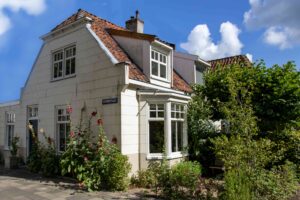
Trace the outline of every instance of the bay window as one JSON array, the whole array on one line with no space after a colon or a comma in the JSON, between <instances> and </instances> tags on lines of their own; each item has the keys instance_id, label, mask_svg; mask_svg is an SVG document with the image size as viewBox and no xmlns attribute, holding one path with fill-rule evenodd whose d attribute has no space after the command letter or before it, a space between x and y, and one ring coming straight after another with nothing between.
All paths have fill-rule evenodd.
<instances>
[{"instance_id":1,"label":"bay window","mask_svg":"<svg viewBox=\"0 0 300 200\"><path fill-rule=\"evenodd\" d=\"M166 148L165 152L167 153L167 156L172 158L178 156L182 155L181 152L183 151L186 144L185 139L186 141L185 111L185 107L183 104L167 102L165 103L149 103L149 121L148 125L149 135L149 158L153 158L158 156L162 156L163 151L164 153L164 148Z\"/></svg>"},{"instance_id":2,"label":"bay window","mask_svg":"<svg viewBox=\"0 0 300 200\"><path fill-rule=\"evenodd\" d=\"M70 115L67 111L67 107L65 106L58 106L56 110L56 117L57 127L58 149L60 152L65 151L66 147L66 144L69 136L70 130Z\"/></svg>"}]
</instances>

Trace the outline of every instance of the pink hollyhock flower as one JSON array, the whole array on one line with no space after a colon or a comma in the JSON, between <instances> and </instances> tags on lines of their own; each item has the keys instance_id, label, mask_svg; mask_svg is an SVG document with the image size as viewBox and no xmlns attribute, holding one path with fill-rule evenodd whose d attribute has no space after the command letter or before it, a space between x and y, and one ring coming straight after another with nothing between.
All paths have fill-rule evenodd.
<instances>
[{"instance_id":1,"label":"pink hollyhock flower","mask_svg":"<svg viewBox=\"0 0 300 200\"><path fill-rule=\"evenodd\" d=\"M98 125L103 125L103 120L102 119L98 119L97 122Z\"/></svg>"},{"instance_id":2,"label":"pink hollyhock flower","mask_svg":"<svg viewBox=\"0 0 300 200\"><path fill-rule=\"evenodd\" d=\"M70 133L70 137L72 138L75 137L75 134L72 130Z\"/></svg>"},{"instance_id":3,"label":"pink hollyhock flower","mask_svg":"<svg viewBox=\"0 0 300 200\"><path fill-rule=\"evenodd\" d=\"M67 109L67 113L70 114L71 114L73 110L71 106L72 105L68 105L66 111Z\"/></svg>"},{"instance_id":4,"label":"pink hollyhock flower","mask_svg":"<svg viewBox=\"0 0 300 200\"><path fill-rule=\"evenodd\" d=\"M86 162L88 161L88 157L85 156L84 159L85 163Z\"/></svg>"},{"instance_id":5,"label":"pink hollyhock flower","mask_svg":"<svg viewBox=\"0 0 300 200\"><path fill-rule=\"evenodd\" d=\"M91 113L92 116L96 116L97 114L97 112L95 111Z\"/></svg>"}]
</instances>

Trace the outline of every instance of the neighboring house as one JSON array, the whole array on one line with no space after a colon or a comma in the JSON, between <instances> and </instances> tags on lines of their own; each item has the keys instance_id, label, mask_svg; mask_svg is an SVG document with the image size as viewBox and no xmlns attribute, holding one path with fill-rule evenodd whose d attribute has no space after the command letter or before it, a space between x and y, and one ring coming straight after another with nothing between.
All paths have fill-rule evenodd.
<instances>
[{"instance_id":1,"label":"neighboring house","mask_svg":"<svg viewBox=\"0 0 300 200\"><path fill-rule=\"evenodd\" d=\"M212 60L208 61L209 65L210 64L212 69L213 69L217 67L224 67L234 65L236 64L240 66L247 66L249 67L253 65L246 55L237 55L235 56L228 57Z\"/></svg>"},{"instance_id":2,"label":"neighboring house","mask_svg":"<svg viewBox=\"0 0 300 200\"><path fill-rule=\"evenodd\" d=\"M105 131L109 140L115 138L122 153L128 156L131 163L133 172L139 169L146 168L149 160L162 159L163 147L166 147L167 158L173 163L184 157L184 147L188 145L186 115L187 104L191 97L192 90L190 85L196 83L202 83L202 73L209 64L196 56L175 52L175 45L161 40L154 35L143 34L144 22L139 17L138 13L126 22L126 28L121 27L87 12L83 10L79 11L61 23L47 34L42 36L43 44L24 87L19 101L0 104L0 148L4 151L9 150L12 136L20 136L20 153L25 161L31 150L33 140L28 128L28 124L32 125L40 140L44 140L40 132L42 128L47 136L54 138L58 153L65 151L65 143L70 131L79 121L83 109L87 118L93 111L97 110L103 120ZM67 105L72 105L73 111L70 116L67 111ZM97 131L97 126L95 122L92 126Z\"/></svg>"}]
</instances>

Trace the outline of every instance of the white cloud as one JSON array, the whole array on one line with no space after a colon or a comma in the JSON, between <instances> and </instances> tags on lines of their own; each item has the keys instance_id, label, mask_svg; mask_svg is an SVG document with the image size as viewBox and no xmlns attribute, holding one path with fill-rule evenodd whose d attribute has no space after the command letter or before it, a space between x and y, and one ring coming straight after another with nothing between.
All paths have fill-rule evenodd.
<instances>
[{"instance_id":1,"label":"white cloud","mask_svg":"<svg viewBox=\"0 0 300 200\"><path fill-rule=\"evenodd\" d=\"M7 30L8 31L11 26L11 22L8 16L4 14L3 10L6 9L8 9L14 12L19 12L20 10L24 10L27 14L32 15L38 15L42 13L46 8L46 4L45 1L47 0L0 0L0 36L4 34Z\"/></svg>"},{"instance_id":2,"label":"white cloud","mask_svg":"<svg viewBox=\"0 0 300 200\"><path fill-rule=\"evenodd\" d=\"M228 21L221 24L220 29L221 39L216 45L213 41L208 27L206 24L197 25L190 33L188 37L188 41L180 44L180 47L185 50L192 54L199 55L200 58L207 60L215 59L223 57L235 55L240 54L242 49L243 45L239 39L240 31L237 26Z\"/></svg>"},{"instance_id":3,"label":"white cloud","mask_svg":"<svg viewBox=\"0 0 300 200\"><path fill-rule=\"evenodd\" d=\"M248 53L247 52L246 57L251 61L249 62L253 62L253 55Z\"/></svg>"},{"instance_id":4,"label":"white cloud","mask_svg":"<svg viewBox=\"0 0 300 200\"><path fill-rule=\"evenodd\" d=\"M300 25L299 21L300 15L300 1L298 0L249 0L250 6L251 6L250 10L244 13L244 22L247 28L251 30L260 29L265 29L265 33L263 35L263 40L268 44L272 45L277 46L281 49L291 48L296 45L300 45Z\"/></svg>"}]
</instances>

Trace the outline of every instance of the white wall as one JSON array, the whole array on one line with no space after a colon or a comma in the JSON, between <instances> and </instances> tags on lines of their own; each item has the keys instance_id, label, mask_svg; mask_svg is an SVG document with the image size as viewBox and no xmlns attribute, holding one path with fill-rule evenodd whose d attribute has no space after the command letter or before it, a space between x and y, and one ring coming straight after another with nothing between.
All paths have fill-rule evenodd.
<instances>
[{"instance_id":1,"label":"white wall","mask_svg":"<svg viewBox=\"0 0 300 200\"><path fill-rule=\"evenodd\" d=\"M174 52L174 68L184 79L186 81L190 84L192 84L196 83L195 66L195 60L197 60L197 56L191 55L178 52Z\"/></svg>"},{"instance_id":2,"label":"white wall","mask_svg":"<svg viewBox=\"0 0 300 200\"><path fill-rule=\"evenodd\" d=\"M80 110L85 103L87 110L87 115L96 110L100 113L103 119L105 130L110 140L113 136L117 137L119 145L121 140L120 135L121 130L120 125L120 92L124 79L124 66L117 66L113 65L103 50L99 46L97 42L84 26L78 29L78 30L62 36L47 42L43 47L22 94L21 101L17 122L16 132L22 134L22 146L26 147L26 120L27 106L37 104L39 109L39 129L43 128L49 137L56 138L55 106L62 105L71 104L73 108L73 112L71 116L73 120L74 127L79 120L80 116ZM73 43L76 44L77 55L76 56L76 77L53 82L51 81L52 51ZM102 98L118 97L119 100L117 104L102 105ZM3 137L3 128L0 126L0 138ZM96 118L92 123L96 130ZM0 108L0 116L4 115ZM1 123L4 121L0 118Z\"/></svg>"}]
</instances>

